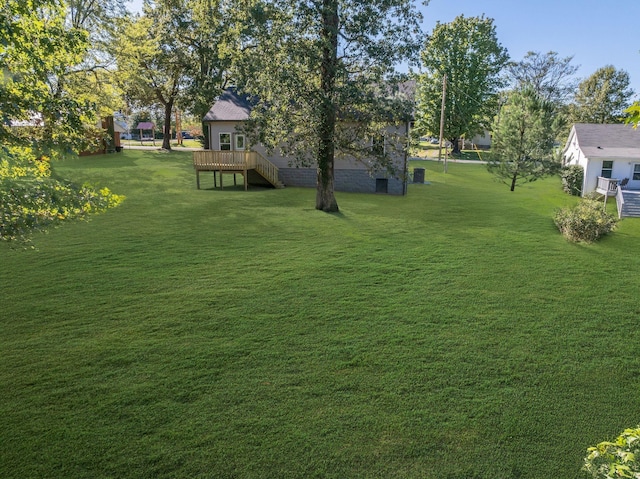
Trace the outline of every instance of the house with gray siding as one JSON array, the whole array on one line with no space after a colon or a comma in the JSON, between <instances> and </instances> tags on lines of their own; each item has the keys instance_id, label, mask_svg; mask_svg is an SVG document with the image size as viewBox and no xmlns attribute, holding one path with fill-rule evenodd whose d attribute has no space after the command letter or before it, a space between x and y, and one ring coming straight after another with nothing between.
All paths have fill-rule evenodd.
<instances>
[{"instance_id":1,"label":"house with gray siding","mask_svg":"<svg viewBox=\"0 0 640 479\"><path fill-rule=\"evenodd\" d=\"M208 137L209 150L215 153L216 158L234 158L234 162L242 161L263 165L254 169L238 167L236 172L242 173L245 178L245 183L266 182L278 186L316 187L317 170L314 165L304 166L296 165L293 159L285 157L279 149L269 152L262 144L251 144L242 127L251 115L252 104L248 97L240 95L232 87L222 92L203 119ZM407 139L409 131L409 121L402 124L387 126L385 135L378 139L375 147L382 148L392 159L395 173L391 174L385 169L376 170L371 168L366 158L354 158L337 153L334 167L335 179L334 186L336 191L376 193L384 193L398 195L406 195L407 183L407 164L408 156L404 141L397 142L398 138ZM255 172L259 171L275 171L276 178L265 179ZM202 162L211 162L212 156L202 155ZM221 160L213 160L215 164Z\"/></svg>"}]
</instances>

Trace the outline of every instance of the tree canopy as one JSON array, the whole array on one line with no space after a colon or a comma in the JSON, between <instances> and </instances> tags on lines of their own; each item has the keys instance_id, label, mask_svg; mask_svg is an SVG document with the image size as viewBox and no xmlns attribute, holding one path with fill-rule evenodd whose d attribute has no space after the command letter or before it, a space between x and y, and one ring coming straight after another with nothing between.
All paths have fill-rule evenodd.
<instances>
[{"instance_id":1,"label":"tree canopy","mask_svg":"<svg viewBox=\"0 0 640 479\"><path fill-rule=\"evenodd\" d=\"M2 114L0 127L0 240L26 242L33 230L42 229L52 224L103 210L120 202L121 198L104 188L97 191L87 186L74 185L52 175L52 160L79 151L90 143L91 125L95 124L96 107L89 97L82 95L80 91L70 92L68 79L72 70L84 60L88 47L88 35L86 31L68 24L63 6L53 0L8 0L0 10L0 67L3 73L3 80L0 84L0 110Z\"/></svg>"},{"instance_id":2,"label":"tree canopy","mask_svg":"<svg viewBox=\"0 0 640 479\"><path fill-rule=\"evenodd\" d=\"M608 65L598 70L578 85L578 90L570 109L571 118L573 122L594 123L619 123L624 120L626 110L631 104L631 99L635 92L630 87L629 75L626 71L616 70L614 66Z\"/></svg>"},{"instance_id":3,"label":"tree canopy","mask_svg":"<svg viewBox=\"0 0 640 479\"><path fill-rule=\"evenodd\" d=\"M95 108L90 99L81 95L69 95L66 86L66 77L69 67L82 63L88 47L87 34L84 30L67 26L63 7L54 1L36 0L23 1L9 0L0 10L0 66L4 80L0 84L0 109L2 117L0 124L0 145L28 145L39 154L50 154L54 150L58 152L76 151L85 146L85 126L95 124ZM11 127L20 124L26 128Z\"/></svg>"},{"instance_id":4,"label":"tree canopy","mask_svg":"<svg viewBox=\"0 0 640 479\"><path fill-rule=\"evenodd\" d=\"M531 51L525 55L524 59L518 62L510 62L507 66L507 73L513 88L520 89L530 87L541 98L558 107L565 105L569 102L575 93L577 82L574 76L580 66L572 65L573 56L561 58L558 53L552 51L545 54Z\"/></svg>"},{"instance_id":5,"label":"tree canopy","mask_svg":"<svg viewBox=\"0 0 640 479\"><path fill-rule=\"evenodd\" d=\"M435 135L439 133L443 78L446 74L446 90L444 124L444 135L454 146L454 152L458 151L458 138L465 136L472 136L481 132L488 127L497 110L497 93L505 85L500 73L509 59L507 51L498 41L493 19L482 17L467 17L460 15L452 23L438 24L427 38L421 55L424 72L419 79L417 105L417 127L419 131Z\"/></svg>"},{"instance_id":6,"label":"tree canopy","mask_svg":"<svg viewBox=\"0 0 640 479\"><path fill-rule=\"evenodd\" d=\"M139 107L144 107L157 104L164 108L163 149L170 150L171 126L172 112L186 81L190 64L188 56L181 47L180 39L177 31L179 27L175 21L173 4L159 2L153 5L147 4L144 15L133 18L122 18L118 34L112 46L112 52L117 61L119 82L129 102Z\"/></svg>"},{"instance_id":7,"label":"tree canopy","mask_svg":"<svg viewBox=\"0 0 640 479\"><path fill-rule=\"evenodd\" d=\"M250 16L255 28L241 40L243 54L236 65L240 89L258 100L249 129L250 138L272 148L280 148L298 164L317 165L317 185L316 208L325 211L338 211L334 193L334 162L336 155L347 154L357 157L359 152L367 151L370 168L391 167L387 157L373 154L370 138L381 131L381 126L407 117L407 103L394 94L394 66L406 59L415 61L419 46L419 14L410 0L375 0L364 2L337 0L275 0L253 5Z\"/></svg>"}]
</instances>

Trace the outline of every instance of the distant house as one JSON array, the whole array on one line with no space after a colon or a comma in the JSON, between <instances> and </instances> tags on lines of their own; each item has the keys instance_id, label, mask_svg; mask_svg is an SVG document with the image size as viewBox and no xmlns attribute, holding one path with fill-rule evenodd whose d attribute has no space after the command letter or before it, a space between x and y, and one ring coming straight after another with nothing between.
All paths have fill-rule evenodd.
<instances>
[{"instance_id":1,"label":"distant house","mask_svg":"<svg viewBox=\"0 0 640 479\"><path fill-rule=\"evenodd\" d=\"M615 196L616 203L619 217L640 217L640 131L629 125L619 124L574 124L564 150L563 166L580 165L584 170L582 196L592 193L597 193L606 197Z\"/></svg>"},{"instance_id":2,"label":"distant house","mask_svg":"<svg viewBox=\"0 0 640 479\"><path fill-rule=\"evenodd\" d=\"M582 196L594 192L613 195L618 183L626 179L625 184L628 189L640 189L640 131L629 125L621 124L584 124L580 123L573 125L563 153L563 165L581 165L584 170L584 178L582 192Z\"/></svg>"},{"instance_id":3,"label":"distant house","mask_svg":"<svg viewBox=\"0 0 640 479\"><path fill-rule=\"evenodd\" d=\"M317 167L297 167L290 158L282 157L280 152L269 153L262 144L250 145L248 139L242 131L242 124L250 118L252 105L248 98L239 94L232 88L224 91L216 100L203 120L207 127L206 131L210 152L199 152L194 155L194 165L199 168L195 163L216 165L220 165L220 171L224 170L244 174L246 187L248 177L250 182L265 180L275 186L290 186L315 187L317 179ZM397 174L392 176L385 170L370 170L365 163L354 158L336 156L334 169L335 177L334 187L336 191L383 193L402 195L406 193L407 150L402 146L388 144L389 138L407 137L409 128L409 121L403 124L387 126L387 135L380 138L372 148L377 147L384 148L392 157ZM237 167L222 165L223 161L236 163ZM212 165L211 170L217 168ZM201 170L207 169L205 165Z\"/></svg>"}]
</instances>

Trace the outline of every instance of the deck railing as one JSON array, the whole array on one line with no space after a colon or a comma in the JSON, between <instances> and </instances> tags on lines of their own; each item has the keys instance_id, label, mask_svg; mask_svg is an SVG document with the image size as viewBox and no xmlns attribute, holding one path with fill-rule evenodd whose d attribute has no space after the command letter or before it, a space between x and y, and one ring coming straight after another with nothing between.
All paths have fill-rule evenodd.
<instances>
[{"instance_id":1,"label":"deck railing","mask_svg":"<svg viewBox=\"0 0 640 479\"><path fill-rule=\"evenodd\" d=\"M275 186L279 184L278 168L271 162L255 151L231 151L209 150L204 150L200 151L195 151L193 156L194 168L197 170L230 171L249 170L254 169L261 175Z\"/></svg>"},{"instance_id":2,"label":"deck railing","mask_svg":"<svg viewBox=\"0 0 640 479\"><path fill-rule=\"evenodd\" d=\"M615 196L618 188L618 184L620 180L612 178L598 177L597 187L596 190L598 193L605 194L608 196Z\"/></svg>"},{"instance_id":3,"label":"deck railing","mask_svg":"<svg viewBox=\"0 0 640 479\"><path fill-rule=\"evenodd\" d=\"M619 218L622 218L622 211L625 203L622 188L617 188L616 196L616 200L618 215Z\"/></svg>"},{"instance_id":4,"label":"deck railing","mask_svg":"<svg viewBox=\"0 0 640 479\"><path fill-rule=\"evenodd\" d=\"M193 156L194 168L199 169L231 170L246 169L251 169L255 168L257 152L251 151L228 151L205 150L201 151L195 151Z\"/></svg>"}]
</instances>

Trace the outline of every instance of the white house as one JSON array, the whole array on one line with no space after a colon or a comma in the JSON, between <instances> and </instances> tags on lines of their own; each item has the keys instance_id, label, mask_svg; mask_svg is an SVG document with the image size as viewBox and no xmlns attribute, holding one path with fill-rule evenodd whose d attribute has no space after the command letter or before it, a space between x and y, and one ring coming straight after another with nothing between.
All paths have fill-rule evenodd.
<instances>
[{"instance_id":1,"label":"white house","mask_svg":"<svg viewBox=\"0 0 640 479\"><path fill-rule=\"evenodd\" d=\"M573 125L563 153L563 166L578 165L583 166L584 174L582 196L593 192L606 193L610 195L615 194L616 185L621 182L629 189L635 189L640 190L640 129L634 129L631 125L619 124L585 124L579 123Z\"/></svg>"},{"instance_id":2,"label":"white house","mask_svg":"<svg viewBox=\"0 0 640 479\"><path fill-rule=\"evenodd\" d=\"M251 145L243 132L242 125L250 117L252 105L248 98L238 94L235 89L231 88L224 91L216 100L207 115L203 118L203 122L207 127L205 133L208 137L209 151L194 154L194 165L197 171L231 171L242 174L245 178L245 189L248 183L260 182L261 176L275 186L292 186L315 187L317 179L317 167L296 166L289 158L283 157L279 151L269 152L261 144ZM337 155L334 166L335 186L336 191L384 193L402 195L407 193L407 152L404 145L388 144L388 138L407 137L410 118L405 123L398 125L388 125L386 136L380 137L380 145L372 144L372 148L379 147L392 157L397 174L391 174L386 170L371 170L364 161L349 157Z\"/></svg>"}]
</instances>

